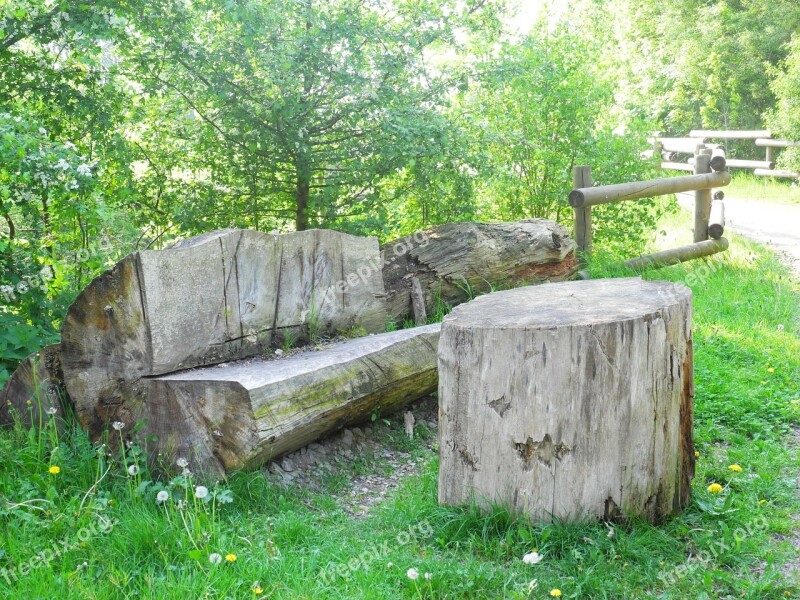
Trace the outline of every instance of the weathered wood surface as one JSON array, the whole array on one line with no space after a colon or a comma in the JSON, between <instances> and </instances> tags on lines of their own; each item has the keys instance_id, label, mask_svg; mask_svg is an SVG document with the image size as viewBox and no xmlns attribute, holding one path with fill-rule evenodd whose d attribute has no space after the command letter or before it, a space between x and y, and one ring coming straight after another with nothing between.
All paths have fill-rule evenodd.
<instances>
[{"instance_id":1,"label":"weathered wood surface","mask_svg":"<svg viewBox=\"0 0 800 600\"><path fill-rule=\"evenodd\" d=\"M624 261L627 266L638 271L651 268L658 268L712 255L726 250L730 244L726 238L707 240L653 253Z\"/></svg>"},{"instance_id":2,"label":"weathered wood surface","mask_svg":"<svg viewBox=\"0 0 800 600\"><path fill-rule=\"evenodd\" d=\"M324 333L347 329L358 323L368 331L384 331L385 309L377 240L323 230L313 230L281 235L239 230L223 230L192 238L163 251L140 251L126 257L112 269L94 280L70 307L62 328L64 381L80 422L94 438L112 421L132 422L128 403L142 401L140 378L257 355L286 337L308 338L311 332Z\"/></svg>"},{"instance_id":3,"label":"weathered wood surface","mask_svg":"<svg viewBox=\"0 0 800 600\"><path fill-rule=\"evenodd\" d=\"M755 146L771 148L779 148L796 147L800 146L800 142L785 140L778 140L763 138L759 138L755 139Z\"/></svg>"},{"instance_id":4,"label":"weathered wood surface","mask_svg":"<svg viewBox=\"0 0 800 600\"><path fill-rule=\"evenodd\" d=\"M675 152L685 154L694 154L698 145L704 144L710 140L707 136L699 139L693 138L676 138L660 137L658 138L648 138L648 142L652 143L656 140L661 146L662 150L670 152Z\"/></svg>"},{"instance_id":5,"label":"weathered wood surface","mask_svg":"<svg viewBox=\"0 0 800 600\"><path fill-rule=\"evenodd\" d=\"M17 419L27 427L42 424L51 416L60 417L58 422L62 424L67 408L67 398L63 388L63 374L61 364L60 344L54 344L47 346L23 360L0 392L0 425L11 424Z\"/></svg>"},{"instance_id":6,"label":"weathered wood surface","mask_svg":"<svg viewBox=\"0 0 800 600\"><path fill-rule=\"evenodd\" d=\"M712 200L712 190L709 188L697 189L694 193L694 221L693 234L695 243L707 240L709 236L708 229ZM699 177L711 173L710 161L712 157L708 154L703 153L695 155L694 171L695 175Z\"/></svg>"},{"instance_id":7,"label":"weathered wood surface","mask_svg":"<svg viewBox=\"0 0 800 600\"><path fill-rule=\"evenodd\" d=\"M768 161L732 159L728 159L727 164L730 167L734 168L757 169L773 169L776 164L772 161Z\"/></svg>"},{"instance_id":8,"label":"weathered wood surface","mask_svg":"<svg viewBox=\"0 0 800 600\"><path fill-rule=\"evenodd\" d=\"M417 277L420 281L428 314L433 312L436 298L453 306L467 300L476 293L489 291L492 286L503 286L523 282L558 281L566 279L577 271L576 246L564 227L552 221L541 219L531 219L510 223L455 223L442 226L385 244L382 248L383 279L386 287L387 312L396 322L412 317L411 286L412 277Z\"/></svg>"},{"instance_id":9,"label":"weathered wood surface","mask_svg":"<svg viewBox=\"0 0 800 600\"><path fill-rule=\"evenodd\" d=\"M718 172L641 181L587 188L574 189L569 193L569 203L576 208L620 201L634 200L653 197L657 196L724 186L730 183L731 178L729 172Z\"/></svg>"},{"instance_id":10,"label":"weathered wood surface","mask_svg":"<svg viewBox=\"0 0 800 600\"><path fill-rule=\"evenodd\" d=\"M721 199L712 201L708 230L709 236L714 239L719 239L723 236L725 227L725 214L724 203Z\"/></svg>"},{"instance_id":11,"label":"weathered wood surface","mask_svg":"<svg viewBox=\"0 0 800 600\"><path fill-rule=\"evenodd\" d=\"M574 236L578 249L587 257L591 255L592 247L592 221L591 206L574 209ZM591 173L591 167L587 165L582 165L573 167L573 188L590 188L593 184L593 179Z\"/></svg>"},{"instance_id":12,"label":"weathered wood surface","mask_svg":"<svg viewBox=\"0 0 800 600\"><path fill-rule=\"evenodd\" d=\"M481 503L501 503L536 520L597 518L606 519L635 515L658 522L688 505L695 458L692 438L693 384L691 317L691 291L682 285L631 278L547 284L489 294L454 309L444 320L439 347L440 450L439 501L448 504L459 504L475 499Z\"/></svg>"},{"instance_id":13,"label":"weathered wood surface","mask_svg":"<svg viewBox=\"0 0 800 600\"><path fill-rule=\"evenodd\" d=\"M161 453L168 464L181 456L190 461L193 470L216 473L254 467L304 446L327 433L348 425L366 420L374 413L388 414L435 390L438 382L436 357L440 324L363 337L334 344L320 350L306 351L277 360L253 359L143 379L138 383L144 391L142 402L130 407L130 423L144 422L141 433L148 441L148 451Z\"/></svg>"},{"instance_id":14,"label":"weathered wood surface","mask_svg":"<svg viewBox=\"0 0 800 600\"><path fill-rule=\"evenodd\" d=\"M772 136L770 130L740 130L736 131L716 130L692 130L689 134L689 138L699 138L707 142L709 138L720 139L747 139L768 138Z\"/></svg>"},{"instance_id":15,"label":"weathered wood surface","mask_svg":"<svg viewBox=\"0 0 800 600\"><path fill-rule=\"evenodd\" d=\"M726 170L728 163L725 150L722 146L714 146L711 151L710 169L717 172Z\"/></svg>"},{"instance_id":16,"label":"weathered wood surface","mask_svg":"<svg viewBox=\"0 0 800 600\"><path fill-rule=\"evenodd\" d=\"M800 172L796 172L788 170L782 170L764 169L756 168L754 171L754 175L759 176L770 177L783 178L800 179Z\"/></svg>"}]
</instances>

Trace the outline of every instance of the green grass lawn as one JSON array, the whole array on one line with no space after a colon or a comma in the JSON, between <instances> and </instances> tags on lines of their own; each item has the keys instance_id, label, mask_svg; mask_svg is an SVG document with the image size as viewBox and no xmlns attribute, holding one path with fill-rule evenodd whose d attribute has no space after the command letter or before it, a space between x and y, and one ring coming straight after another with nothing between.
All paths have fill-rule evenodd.
<instances>
[{"instance_id":1,"label":"green grass lawn","mask_svg":"<svg viewBox=\"0 0 800 600\"><path fill-rule=\"evenodd\" d=\"M800 201L800 187L792 185L791 180L761 177L757 177L748 171L736 170L732 172L732 182L723 190L728 197L765 201L773 203L799 205Z\"/></svg>"},{"instance_id":2,"label":"green grass lawn","mask_svg":"<svg viewBox=\"0 0 800 600\"><path fill-rule=\"evenodd\" d=\"M190 475L153 485L134 448L128 448L124 461L92 446L80 431L57 435L53 423L42 434L18 428L0 433L0 516L3 522L0 555L0 598L387 598L549 598L559 590L562 598L800 598L800 586L781 571L785 563L798 555L788 539L800 506L795 485L800 466L797 451L791 447L800 414L800 290L770 252L734 236L730 250L719 258L653 272L645 276L689 283L693 290L696 375L695 438L699 456L692 503L683 514L658 527L644 523L530 524L501 510L486 515L473 508L439 507L436 500L437 461L424 442L433 434L420 425L418 440L406 440L399 420L379 424L387 436L423 465L422 474L405 479L398 491L364 518L350 517L333 495L349 483L332 477L322 493L273 485L260 473L240 473L221 484L197 481ZM668 222L659 244L675 245L689 226L685 216ZM535 549L543 559L537 564L524 564L523 556ZM600 260L591 268L595 276L611 272ZM363 468L383 468L377 458ZM407 570L416 569L420 577L410 580ZM713 483L722 487L718 494L707 490Z\"/></svg>"}]
</instances>

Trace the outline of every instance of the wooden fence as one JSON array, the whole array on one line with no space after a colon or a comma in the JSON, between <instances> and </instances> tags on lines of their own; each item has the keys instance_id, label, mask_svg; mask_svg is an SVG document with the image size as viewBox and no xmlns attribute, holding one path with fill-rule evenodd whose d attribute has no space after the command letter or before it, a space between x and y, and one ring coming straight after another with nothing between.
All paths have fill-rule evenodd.
<instances>
[{"instance_id":1,"label":"wooden fence","mask_svg":"<svg viewBox=\"0 0 800 600\"><path fill-rule=\"evenodd\" d=\"M728 249L728 240L723 237L725 225L723 195L721 190L714 190L729 184L731 180L724 152L720 147L708 147L694 139L695 144L692 169L692 175L594 187L590 166L578 166L573 169L573 189L569 195L569 201L574 210L574 234L578 247L584 258L592 253L592 206L613 202L648 199L658 196L694 191L694 243L628 260L625 265L638 270L669 265L711 255Z\"/></svg>"},{"instance_id":2,"label":"wooden fence","mask_svg":"<svg viewBox=\"0 0 800 600\"><path fill-rule=\"evenodd\" d=\"M660 155L662 159L661 168L671 170L694 171L694 156L685 159L687 155L694 155L696 145L700 144L723 150L723 146L717 143L710 144L711 140L752 140L757 148L763 147L765 151L764 159L727 159L727 168L751 169L756 176L800 179L800 173L787 170L775 169L774 155L776 149L800 146L800 142L773 139L770 130L738 131L704 130L692 130L687 138L656 137L647 139L653 146L653 150L648 152L648 155Z\"/></svg>"}]
</instances>

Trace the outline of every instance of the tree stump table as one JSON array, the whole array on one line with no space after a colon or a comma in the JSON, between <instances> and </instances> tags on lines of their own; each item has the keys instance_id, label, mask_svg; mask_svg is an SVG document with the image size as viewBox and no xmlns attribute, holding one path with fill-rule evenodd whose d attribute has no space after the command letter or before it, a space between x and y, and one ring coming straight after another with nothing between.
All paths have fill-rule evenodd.
<instances>
[{"instance_id":1,"label":"tree stump table","mask_svg":"<svg viewBox=\"0 0 800 600\"><path fill-rule=\"evenodd\" d=\"M608 521L634 515L656 523L681 510L689 501L695 458L692 438L693 386L691 291L683 285L629 278L547 284L488 294L456 308L444 319L438 352L440 419L439 502L449 505L474 501L482 505L502 504L535 520L600 518Z\"/></svg>"}]
</instances>

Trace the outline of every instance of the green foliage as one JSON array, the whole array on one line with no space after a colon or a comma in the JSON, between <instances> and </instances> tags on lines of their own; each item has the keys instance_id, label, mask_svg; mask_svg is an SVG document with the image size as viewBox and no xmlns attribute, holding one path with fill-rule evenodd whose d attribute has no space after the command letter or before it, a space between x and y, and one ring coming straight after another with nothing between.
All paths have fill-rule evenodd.
<instances>
[{"instance_id":1,"label":"green foliage","mask_svg":"<svg viewBox=\"0 0 800 600\"><path fill-rule=\"evenodd\" d=\"M771 88L776 98L776 103L767 113L766 117L769 127L773 130L775 135L784 139L800 140L800 37L795 35L792 40L787 46L789 53L785 60L778 66L770 70L773 77ZM800 153L798 148L790 148L783 151L780 157L780 164L784 167L800 172Z\"/></svg>"},{"instance_id":2,"label":"green foliage","mask_svg":"<svg viewBox=\"0 0 800 600\"><path fill-rule=\"evenodd\" d=\"M0 313L0 386L2 386L20 361L47 344L58 342L58 337L51 331L40 328L27 322L19 316Z\"/></svg>"},{"instance_id":3,"label":"green foliage","mask_svg":"<svg viewBox=\"0 0 800 600\"><path fill-rule=\"evenodd\" d=\"M800 5L792 0L761 1L757 0L681 0L677 2L662 3L646 0L602 1L603 9L597 22L617 42L608 46L608 62L615 66L620 84L619 97L627 110L662 123L663 130L682 137L692 128L735 129L760 129L762 114L775 102L769 83L769 65L776 65L786 54L786 46L800 21Z\"/></svg>"}]
</instances>

